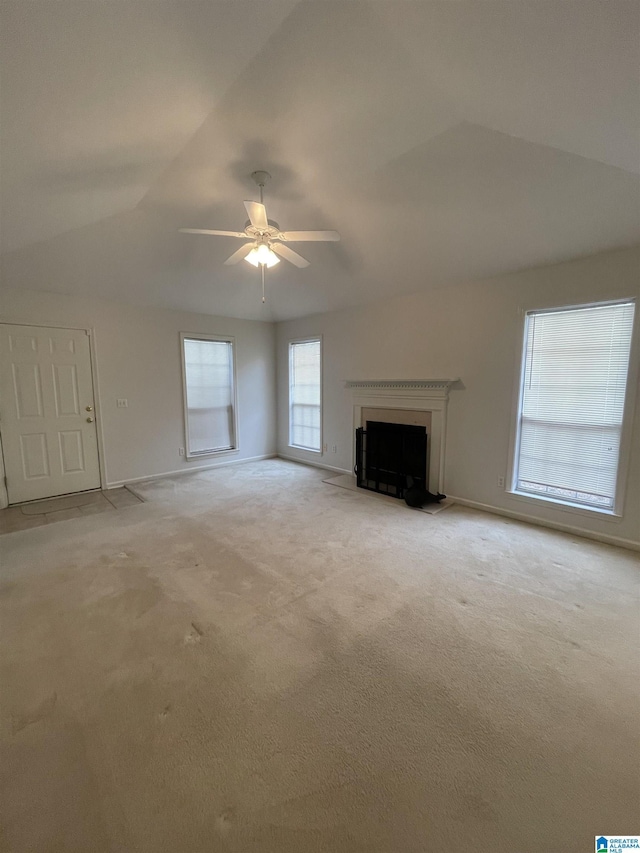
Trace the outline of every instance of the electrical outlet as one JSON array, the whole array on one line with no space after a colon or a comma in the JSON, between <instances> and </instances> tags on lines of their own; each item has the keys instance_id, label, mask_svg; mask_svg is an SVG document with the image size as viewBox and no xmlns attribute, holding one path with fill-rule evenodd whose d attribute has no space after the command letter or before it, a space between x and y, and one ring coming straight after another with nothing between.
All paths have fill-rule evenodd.
<instances>
[{"instance_id":1,"label":"electrical outlet","mask_svg":"<svg viewBox=\"0 0 640 853\"><path fill-rule=\"evenodd\" d=\"M503 488L504 488L505 484L505 480L504 476L500 475L497 478L497 483L498 487Z\"/></svg>"},{"instance_id":2,"label":"electrical outlet","mask_svg":"<svg viewBox=\"0 0 640 853\"><path fill-rule=\"evenodd\" d=\"M337 445L333 444L335 445L332 445L332 451L333 453L337 453Z\"/></svg>"},{"instance_id":3,"label":"electrical outlet","mask_svg":"<svg viewBox=\"0 0 640 853\"><path fill-rule=\"evenodd\" d=\"M185 449L182 447L181 446L178 450L180 456L184 456L185 454Z\"/></svg>"},{"instance_id":4,"label":"electrical outlet","mask_svg":"<svg viewBox=\"0 0 640 853\"><path fill-rule=\"evenodd\" d=\"M128 400L125 398L117 398L117 407L120 408L127 408L128 406Z\"/></svg>"}]
</instances>

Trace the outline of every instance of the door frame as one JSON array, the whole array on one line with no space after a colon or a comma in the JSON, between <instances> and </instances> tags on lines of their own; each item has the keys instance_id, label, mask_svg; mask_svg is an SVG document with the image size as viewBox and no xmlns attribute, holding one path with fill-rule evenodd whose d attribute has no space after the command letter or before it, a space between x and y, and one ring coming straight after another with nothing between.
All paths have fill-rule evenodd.
<instances>
[{"instance_id":1,"label":"door frame","mask_svg":"<svg viewBox=\"0 0 640 853\"><path fill-rule=\"evenodd\" d=\"M95 341L95 331L93 327L66 325L57 325L24 321L13 321L0 316L0 325L9 325L30 327L46 329L64 329L74 331L85 331L89 339L90 367L93 389L98 461L99 469L100 489L105 489L106 473L103 427L101 415L101 400ZM0 419L0 509L7 508L10 504L5 478L4 449L2 439L2 423Z\"/></svg>"}]
</instances>

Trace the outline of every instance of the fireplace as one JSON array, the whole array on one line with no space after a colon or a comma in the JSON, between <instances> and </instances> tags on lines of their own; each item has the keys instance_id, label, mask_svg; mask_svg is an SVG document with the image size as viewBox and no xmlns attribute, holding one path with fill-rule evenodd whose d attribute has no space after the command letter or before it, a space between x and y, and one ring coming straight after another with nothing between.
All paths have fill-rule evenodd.
<instances>
[{"instance_id":1,"label":"fireplace","mask_svg":"<svg viewBox=\"0 0 640 853\"><path fill-rule=\"evenodd\" d=\"M425 487L432 493L444 492L444 474L446 427L449 389L459 381L455 379L433 380L347 380L346 387L351 392L354 432L360 428L367 428L367 423L373 420L388 422L393 420L407 424L423 426L423 432L428 434ZM354 444L353 468L356 466L356 449ZM398 417L392 418L393 412Z\"/></svg>"},{"instance_id":2,"label":"fireplace","mask_svg":"<svg viewBox=\"0 0 640 853\"><path fill-rule=\"evenodd\" d=\"M367 489L403 499L406 488L411 482L426 489L427 463L427 434L424 426L378 421L366 421L366 427L359 427L356 431L356 461L355 470L358 486Z\"/></svg>"}]
</instances>

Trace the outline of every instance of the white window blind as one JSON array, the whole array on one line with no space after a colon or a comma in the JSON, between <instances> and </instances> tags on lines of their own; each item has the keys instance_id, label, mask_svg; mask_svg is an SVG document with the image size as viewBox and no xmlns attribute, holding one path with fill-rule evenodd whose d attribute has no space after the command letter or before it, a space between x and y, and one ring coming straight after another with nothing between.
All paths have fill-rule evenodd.
<instances>
[{"instance_id":1,"label":"white window blind","mask_svg":"<svg viewBox=\"0 0 640 853\"><path fill-rule=\"evenodd\" d=\"M289 442L291 446L317 451L321 451L321 341L317 339L290 343L289 350L289 390L290 424Z\"/></svg>"},{"instance_id":2,"label":"white window blind","mask_svg":"<svg viewBox=\"0 0 640 853\"><path fill-rule=\"evenodd\" d=\"M233 369L233 341L200 339L183 337L183 347L188 453L194 455L235 448L234 382Z\"/></svg>"},{"instance_id":3,"label":"white window blind","mask_svg":"<svg viewBox=\"0 0 640 853\"><path fill-rule=\"evenodd\" d=\"M634 302L627 302L531 313L527 315L520 409L519 438L516 461L515 486L517 491L561 501L605 509L614 509L617 476L634 311Z\"/></svg>"}]
</instances>

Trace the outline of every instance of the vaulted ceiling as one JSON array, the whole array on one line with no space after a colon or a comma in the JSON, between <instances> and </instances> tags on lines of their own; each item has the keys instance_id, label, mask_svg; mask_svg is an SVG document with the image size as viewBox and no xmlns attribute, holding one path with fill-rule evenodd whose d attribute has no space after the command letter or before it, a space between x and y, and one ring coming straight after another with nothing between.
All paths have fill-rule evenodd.
<instances>
[{"instance_id":1,"label":"vaulted ceiling","mask_svg":"<svg viewBox=\"0 0 640 853\"><path fill-rule=\"evenodd\" d=\"M640 242L640 4L634 2L516 0L388 0L232 0L56 0L2 2L1 86L2 274L5 285L97 296L247 318L281 319L358 304L392 295L554 262ZM241 230L246 219L242 199L258 197L249 173L266 168L273 177L265 192L269 214L284 229L337 229L341 243L296 245L312 264L302 271L283 262L267 273L267 304L261 305L258 272L246 263L226 268L222 262L239 245L232 239L179 234L179 226Z\"/></svg>"}]
</instances>

